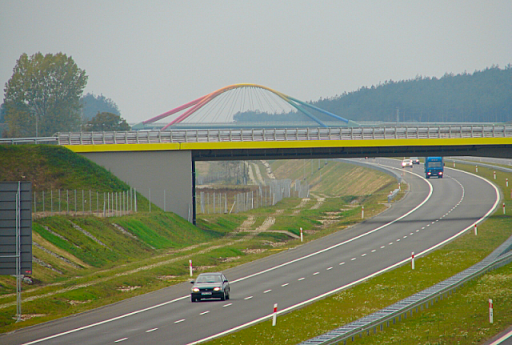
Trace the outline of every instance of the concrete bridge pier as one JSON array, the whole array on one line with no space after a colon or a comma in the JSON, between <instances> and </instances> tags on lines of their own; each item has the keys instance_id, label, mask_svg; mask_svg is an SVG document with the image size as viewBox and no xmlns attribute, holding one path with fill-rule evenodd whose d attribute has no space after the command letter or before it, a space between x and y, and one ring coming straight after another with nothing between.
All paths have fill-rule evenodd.
<instances>
[{"instance_id":1,"label":"concrete bridge pier","mask_svg":"<svg viewBox=\"0 0 512 345\"><path fill-rule=\"evenodd\" d=\"M140 193L150 200L154 204L161 208L175 213L191 222L195 223L195 212L194 191L195 187L194 168L191 151L131 151L129 152L102 152L80 153L80 154L108 170L120 179L136 189Z\"/></svg>"}]
</instances>

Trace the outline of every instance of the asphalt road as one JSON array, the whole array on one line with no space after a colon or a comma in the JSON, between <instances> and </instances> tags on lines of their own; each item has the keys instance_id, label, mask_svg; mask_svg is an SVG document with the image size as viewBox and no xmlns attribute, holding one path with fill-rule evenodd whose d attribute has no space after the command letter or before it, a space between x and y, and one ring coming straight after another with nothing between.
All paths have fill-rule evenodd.
<instances>
[{"instance_id":1,"label":"asphalt road","mask_svg":"<svg viewBox=\"0 0 512 345\"><path fill-rule=\"evenodd\" d=\"M365 221L351 228L272 256L228 270L224 272L231 282L231 300L191 303L189 295L191 284L184 283L78 315L23 329L11 334L0 336L1 344L168 344L188 344L240 328L262 320L270 320L274 304L278 303L278 311L283 312L344 288L410 258L411 252L420 253L446 240L472 225L479 219L488 213L497 198L497 191L487 182L475 176L451 169L446 169L444 178L424 180L422 166L415 165L413 169L404 168L404 178L411 187L405 198L380 215ZM381 163L398 167L400 162L395 160L379 159Z\"/></svg>"}]
</instances>

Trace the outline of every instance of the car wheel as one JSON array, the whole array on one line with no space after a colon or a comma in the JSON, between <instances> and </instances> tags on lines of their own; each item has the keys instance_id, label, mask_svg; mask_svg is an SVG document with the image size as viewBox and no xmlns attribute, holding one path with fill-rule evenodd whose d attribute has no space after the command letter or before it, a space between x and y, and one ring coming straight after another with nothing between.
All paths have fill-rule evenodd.
<instances>
[{"instance_id":1,"label":"car wheel","mask_svg":"<svg viewBox=\"0 0 512 345\"><path fill-rule=\"evenodd\" d=\"M220 299L222 300L220 301L224 301L226 298L226 293L224 292Z\"/></svg>"},{"instance_id":2,"label":"car wheel","mask_svg":"<svg viewBox=\"0 0 512 345\"><path fill-rule=\"evenodd\" d=\"M226 300L229 300L230 298L230 292L228 292L226 296Z\"/></svg>"},{"instance_id":3,"label":"car wheel","mask_svg":"<svg viewBox=\"0 0 512 345\"><path fill-rule=\"evenodd\" d=\"M191 296L191 302L195 302L197 300L195 298Z\"/></svg>"}]
</instances>

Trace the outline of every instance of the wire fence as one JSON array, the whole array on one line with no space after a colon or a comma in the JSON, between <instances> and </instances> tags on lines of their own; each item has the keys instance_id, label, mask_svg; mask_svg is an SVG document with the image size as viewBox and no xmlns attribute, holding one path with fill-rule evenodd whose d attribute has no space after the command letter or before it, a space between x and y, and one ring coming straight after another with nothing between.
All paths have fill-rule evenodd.
<instances>
[{"instance_id":1,"label":"wire fence","mask_svg":"<svg viewBox=\"0 0 512 345\"><path fill-rule=\"evenodd\" d=\"M135 212L137 212L137 194L136 189L132 188L128 190L111 192L104 192L88 190L61 190L61 189L37 192L33 192L33 207L32 211L35 218L44 217L55 215L70 215L74 216L93 215L105 217L121 216Z\"/></svg>"}]
</instances>

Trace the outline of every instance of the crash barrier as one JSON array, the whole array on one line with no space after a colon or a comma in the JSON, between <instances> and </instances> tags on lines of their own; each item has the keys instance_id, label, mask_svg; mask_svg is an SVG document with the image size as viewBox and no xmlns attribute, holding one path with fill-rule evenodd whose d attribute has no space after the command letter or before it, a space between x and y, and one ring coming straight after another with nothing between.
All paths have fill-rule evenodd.
<instances>
[{"instance_id":1,"label":"crash barrier","mask_svg":"<svg viewBox=\"0 0 512 345\"><path fill-rule=\"evenodd\" d=\"M116 132L69 132L56 134L59 145L86 145L119 144L198 142L282 141L315 140L349 140L382 139L425 139L448 138L467 138L512 137L512 126L502 125L456 125L434 126L425 125L426 126L367 127L335 127L319 128L229 129L174 129L170 131L138 131Z\"/></svg>"},{"instance_id":2,"label":"crash barrier","mask_svg":"<svg viewBox=\"0 0 512 345\"><path fill-rule=\"evenodd\" d=\"M512 262L512 237L511 237L501 245L482 261L444 281L411 296L394 304L362 318L319 336L300 343L300 345L311 345L346 344L347 340L354 341L356 337L361 337L364 335L370 335L370 332L376 333L378 329L382 331L384 326L389 327L389 325L405 319L413 313L428 308L436 302L442 300L460 288L466 283L492 270L499 268Z\"/></svg>"}]
</instances>

